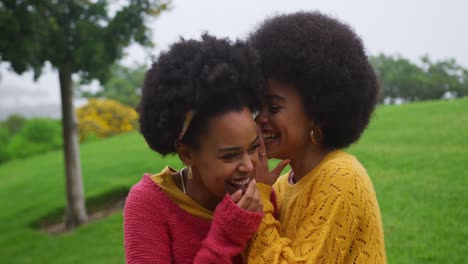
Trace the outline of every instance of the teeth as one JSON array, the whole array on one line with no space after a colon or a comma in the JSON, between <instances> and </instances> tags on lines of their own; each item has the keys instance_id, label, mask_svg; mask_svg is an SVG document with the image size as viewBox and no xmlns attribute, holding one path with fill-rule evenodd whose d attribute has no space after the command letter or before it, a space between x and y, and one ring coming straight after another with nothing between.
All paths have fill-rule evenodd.
<instances>
[{"instance_id":1,"label":"teeth","mask_svg":"<svg viewBox=\"0 0 468 264\"><path fill-rule=\"evenodd\" d=\"M264 132L266 133L263 133L263 138L266 139L274 139L278 137L278 134L268 132Z\"/></svg>"},{"instance_id":2,"label":"teeth","mask_svg":"<svg viewBox=\"0 0 468 264\"><path fill-rule=\"evenodd\" d=\"M245 178L247 179L232 180L231 182L233 185L240 186L246 185L248 182L249 184L250 178Z\"/></svg>"}]
</instances>

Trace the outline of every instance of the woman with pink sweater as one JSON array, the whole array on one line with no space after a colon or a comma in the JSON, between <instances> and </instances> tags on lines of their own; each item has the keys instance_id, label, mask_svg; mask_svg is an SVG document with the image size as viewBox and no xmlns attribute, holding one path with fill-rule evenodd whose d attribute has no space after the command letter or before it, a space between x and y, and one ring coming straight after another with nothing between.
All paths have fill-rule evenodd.
<instances>
[{"instance_id":1,"label":"woman with pink sweater","mask_svg":"<svg viewBox=\"0 0 468 264\"><path fill-rule=\"evenodd\" d=\"M141 132L150 148L163 155L177 154L186 167L179 172L167 166L158 174L146 174L130 191L124 209L124 219L125 251L127 263L244 263L241 254L247 242L256 231L263 216L260 193L255 185L254 172L259 160L259 155L266 155L258 152L259 137L252 113L260 103L262 82L256 53L243 43L216 38L205 34L200 41L183 39L172 45L168 51L162 54L146 73L139 110Z\"/></svg>"}]
</instances>

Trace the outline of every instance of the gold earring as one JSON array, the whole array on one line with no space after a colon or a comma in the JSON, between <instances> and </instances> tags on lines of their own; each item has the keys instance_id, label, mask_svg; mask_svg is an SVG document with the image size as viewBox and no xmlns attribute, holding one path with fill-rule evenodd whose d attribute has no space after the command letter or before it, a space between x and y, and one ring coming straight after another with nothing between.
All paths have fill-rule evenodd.
<instances>
[{"instance_id":1,"label":"gold earring","mask_svg":"<svg viewBox=\"0 0 468 264\"><path fill-rule=\"evenodd\" d=\"M310 133L310 135L312 143L316 145L317 143L318 145L318 141L314 138L314 130L312 129Z\"/></svg>"},{"instance_id":2,"label":"gold earring","mask_svg":"<svg viewBox=\"0 0 468 264\"><path fill-rule=\"evenodd\" d=\"M187 177L188 179L192 179L193 178L192 174L192 170L191 166L188 166L187 169Z\"/></svg>"}]
</instances>

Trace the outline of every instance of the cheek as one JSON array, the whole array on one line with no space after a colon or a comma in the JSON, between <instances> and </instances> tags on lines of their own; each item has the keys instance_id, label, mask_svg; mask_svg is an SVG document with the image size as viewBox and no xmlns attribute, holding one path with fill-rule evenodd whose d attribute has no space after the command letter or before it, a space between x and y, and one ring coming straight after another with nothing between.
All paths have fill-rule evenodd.
<instances>
[{"instance_id":1,"label":"cheek","mask_svg":"<svg viewBox=\"0 0 468 264\"><path fill-rule=\"evenodd\" d=\"M288 112L286 116L287 123L289 127L294 128L295 132L303 133L304 130L307 125L310 121L303 111L299 107L295 107L295 108Z\"/></svg>"},{"instance_id":2,"label":"cheek","mask_svg":"<svg viewBox=\"0 0 468 264\"><path fill-rule=\"evenodd\" d=\"M234 163L226 163L222 161L217 162L211 162L210 166L204 171L204 182L206 186L210 189L210 191L222 197L225 193L227 191L227 187L224 181L235 174L236 166Z\"/></svg>"},{"instance_id":3,"label":"cheek","mask_svg":"<svg viewBox=\"0 0 468 264\"><path fill-rule=\"evenodd\" d=\"M278 113L276 114L271 116L270 120L272 124L276 129L280 130L284 130L288 128L288 119L291 117L288 117L287 113Z\"/></svg>"},{"instance_id":4,"label":"cheek","mask_svg":"<svg viewBox=\"0 0 468 264\"><path fill-rule=\"evenodd\" d=\"M308 133L306 130L305 124L309 121L299 116L303 113L292 113L292 112L279 117L278 116L277 125L278 123L278 128L284 135L284 139L287 145L293 148L297 148L304 145L308 139Z\"/></svg>"}]
</instances>

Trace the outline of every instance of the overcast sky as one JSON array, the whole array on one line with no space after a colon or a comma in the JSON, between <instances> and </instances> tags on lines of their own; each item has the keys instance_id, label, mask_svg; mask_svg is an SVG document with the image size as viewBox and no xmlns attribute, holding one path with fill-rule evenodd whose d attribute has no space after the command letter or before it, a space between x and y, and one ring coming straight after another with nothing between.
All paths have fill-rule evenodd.
<instances>
[{"instance_id":1,"label":"overcast sky","mask_svg":"<svg viewBox=\"0 0 468 264\"><path fill-rule=\"evenodd\" d=\"M128 65L138 62L148 63L151 54L156 55L181 36L185 38L198 38L203 31L219 36L225 36L233 38L244 38L260 22L268 16L302 10L318 10L336 17L352 26L361 37L370 55L382 53L394 55L398 54L415 62L423 55L427 54L433 59L455 58L463 67L468 68L468 1L458 0L389 0L385 1L373 0L341 0L304 1L292 0L288 1L266 0L210 0L173 0L172 9L163 13L151 23L156 47L148 52L134 46L127 49L128 56L122 61ZM44 75L37 82L33 82L31 72L20 76L9 72L7 63L1 63L0 68L1 75L0 86L0 109L10 106L59 103L59 92L58 77L56 71L47 68ZM18 90L32 91L31 96L18 96Z\"/></svg>"}]
</instances>

